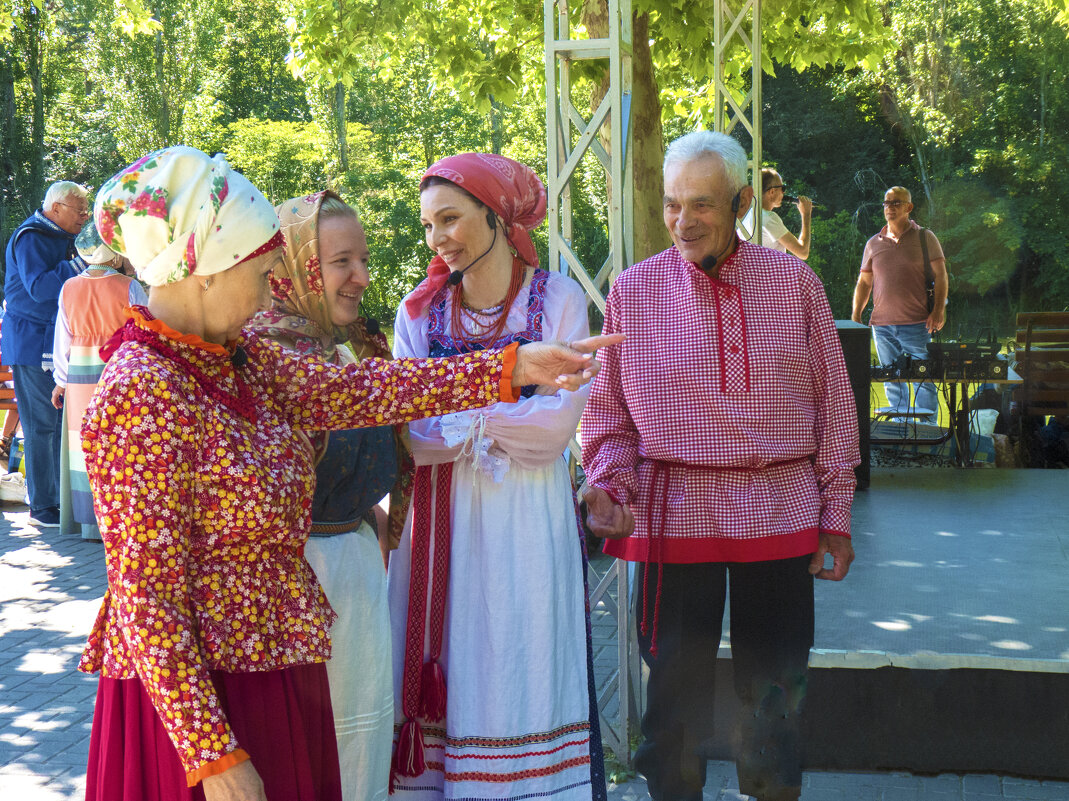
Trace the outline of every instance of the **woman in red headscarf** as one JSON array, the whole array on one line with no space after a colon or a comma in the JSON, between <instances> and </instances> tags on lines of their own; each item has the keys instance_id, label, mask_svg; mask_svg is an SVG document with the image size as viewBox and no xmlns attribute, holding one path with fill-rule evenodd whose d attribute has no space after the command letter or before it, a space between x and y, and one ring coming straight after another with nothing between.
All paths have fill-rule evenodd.
<instances>
[{"instance_id":1,"label":"woman in red headscarf","mask_svg":"<svg viewBox=\"0 0 1069 801\"><path fill-rule=\"evenodd\" d=\"M392 781L398 799L553 797L556 801L604 799L606 791L590 652L584 543L576 519L573 491L564 453L577 427L587 392L563 393L550 386L527 386L512 410L500 403L477 412L450 414L412 424L410 434L417 470L410 521L388 570L393 635L397 730ZM435 253L425 281L407 297L395 320L395 356L451 355L541 340L582 338L588 335L587 302L581 287L563 274L542 270L528 232L545 219L546 188L529 167L493 154L464 154L440 160L425 173L421 185L421 217L428 245Z\"/></svg>"}]
</instances>

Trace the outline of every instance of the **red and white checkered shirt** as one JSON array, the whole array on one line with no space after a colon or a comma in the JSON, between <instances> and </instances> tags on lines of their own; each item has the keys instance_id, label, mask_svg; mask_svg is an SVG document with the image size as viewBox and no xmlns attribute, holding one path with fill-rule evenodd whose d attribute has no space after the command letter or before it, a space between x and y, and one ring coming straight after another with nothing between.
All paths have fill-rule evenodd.
<instances>
[{"instance_id":1,"label":"red and white checkered shirt","mask_svg":"<svg viewBox=\"0 0 1069 801\"><path fill-rule=\"evenodd\" d=\"M601 487L633 510L637 524L633 537L606 541L605 552L627 560L673 562L753 561L788 558L814 552L820 531L849 537L855 466L859 463L857 415L832 314L820 281L804 261L744 241L722 266L719 279L710 279L673 247L628 269L616 280L608 297L604 333L626 332L627 341L598 355L602 364L582 419L583 462L589 484Z\"/></svg>"}]
</instances>

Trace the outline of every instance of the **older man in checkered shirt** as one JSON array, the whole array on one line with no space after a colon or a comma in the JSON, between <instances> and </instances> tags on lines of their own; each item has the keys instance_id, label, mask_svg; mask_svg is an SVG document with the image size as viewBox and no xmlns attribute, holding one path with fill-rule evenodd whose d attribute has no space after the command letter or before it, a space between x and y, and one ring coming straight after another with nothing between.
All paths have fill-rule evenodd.
<instances>
[{"instance_id":1,"label":"older man in checkered shirt","mask_svg":"<svg viewBox=\"0 0 1069 801\"><path fill-rule=\"evenodd\" d=\"M657 801L701 800L711 731L714 673L729 574L732 662L741 710L734 734L741 791L764 801L796 800L800 794L799 722L814 627L813 579L844 579L854 555L849 534L855 466L859 463L856 412L832 315L820 281L804 261L736 238L735 221L746 213L754 195L746 180L746 156L739 144L724 134L696 131L669 146L664 165L664 218L675 246L624 271L609 293L604 332L625 332L627 340L604 357L581 422L589 527L607 540L605 552L640 564L635 594L640 647L651 672L637 763Z\"/></svg>"}]
</instances>

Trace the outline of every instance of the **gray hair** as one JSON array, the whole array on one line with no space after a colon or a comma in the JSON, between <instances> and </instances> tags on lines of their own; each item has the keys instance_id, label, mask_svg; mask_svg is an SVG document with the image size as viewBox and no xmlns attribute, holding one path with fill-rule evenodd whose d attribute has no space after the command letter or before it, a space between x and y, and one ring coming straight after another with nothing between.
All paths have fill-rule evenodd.
<instances>
[{"instance_id":1,"label":"gray hair","mask_svg":"<svg viewBox=\"0 0 1069 801\"><path fill-rule=\"evenodd\" d=\"M732 137L723 133L702 130L689 133L673 141L666 150L664 161L664 170L678 162L686 162L703 158L714 157L719 159L724 166L729 183L729 192L734 195L747 185L747 161L746 154L741 145Z\"/></svg>"},{"instance_id":2,"label":"gray hair","mask_svg":"<svg viewBox=\"0 0 1069 801\"><path fill-rule=\"evenodd\" d=\"M81 199L87 199L88 192L87 188L71 181L59 181L52 184L47 190L44 198L42 208L49 211L54 203L60 203L69 198L74 197Z\"/></svg>"}]
</instances>

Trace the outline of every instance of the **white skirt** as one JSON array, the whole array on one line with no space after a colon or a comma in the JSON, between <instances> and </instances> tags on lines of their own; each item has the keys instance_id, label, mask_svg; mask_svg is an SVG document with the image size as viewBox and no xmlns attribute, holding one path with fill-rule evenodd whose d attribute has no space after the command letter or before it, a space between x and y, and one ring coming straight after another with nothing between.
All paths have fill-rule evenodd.
<instances>
[{"instance_id":1,"label":"white skirt","mask_svg":"<svg viewBox=\"0 0 1069 801\"><path fill-rule=\"evenodd\" d=\"M357 531L329 537L310 537L305 548L305 555L338 617L331 631L332 657L326 664L336 730L344 801L384 801L388 794L393 722L393 685L390 665L391 637L386 589L386 576L376 534L365 521Z\"/></svg>"},{"instance_id":2,"label":"white skirt","mask_svg":"<svg viewBox=\"0 0 1069 801\"><path fill-rule=\"evenodd\" d=\"M422 721L427 769L417 778L394 777L397 799L516 799L551 798L555 801L584 801L605 796L600 738L588 660L588 619L581 538L577 527L571 482L563 458L544 468L525 470L513 465L500 484L473 472L468 459L454 463L452 485L452 544L441 663L446 677L447 709L444 723ZM410 519L398 550L391 557L388 581L393 632L395 715L398 725L405 720L401 702L411 556Z\"/></svg>"}]
</instances>

